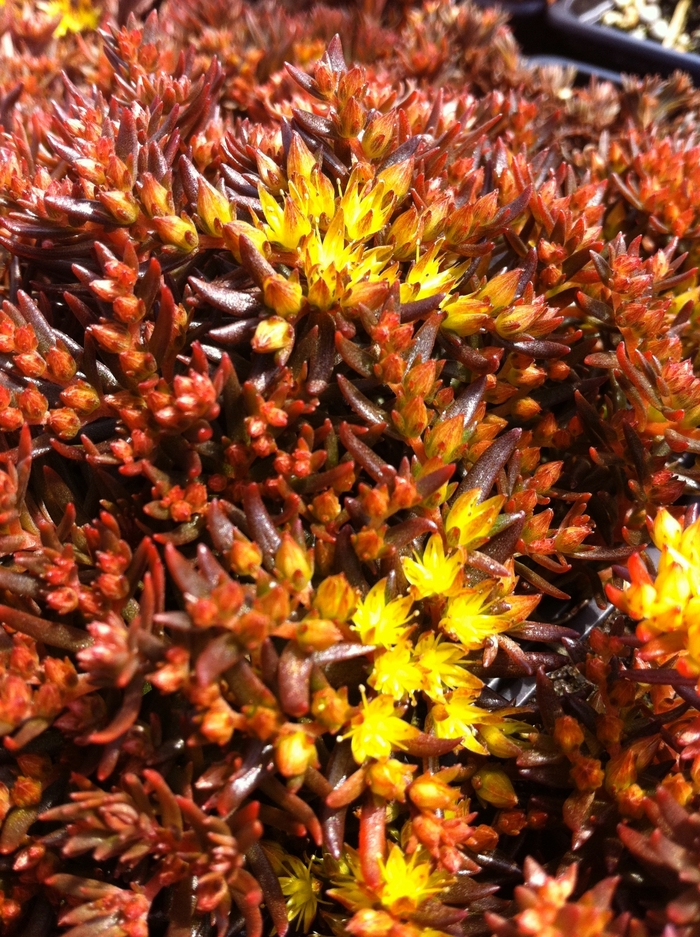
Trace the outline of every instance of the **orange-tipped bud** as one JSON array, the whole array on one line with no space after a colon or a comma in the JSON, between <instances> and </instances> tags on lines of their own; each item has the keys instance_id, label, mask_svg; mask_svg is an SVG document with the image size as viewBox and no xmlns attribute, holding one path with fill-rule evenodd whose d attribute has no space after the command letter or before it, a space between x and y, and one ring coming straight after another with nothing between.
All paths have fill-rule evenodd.
<instances>
[{"instance_id":1,"label":"orange-tipped bud","mask_svg":"<svg viewBox=\"0 0 700 937\"><path fill-rule=\"evenodd\" d=\"M373 160L380 159L385 155L393 140L397 122L397 111L390 111L389 113L376 117L367 124L362 139L362 150L368 158Z\"/></svg>"},{"instance_id":2,"label":"orange-tipped bud","mask_svg":"<svg viewBox=\"0 0 700 937\"><path fill-rule=\"evenodd\" d=\"M396 925L395 919L387 912L370 908L362 908L354 914L350 921L345 924L345 929L354 937L388 937Z\"/></svg>"},{"instance_id":3,"label":"orange-tipped bud","mask_svg":"<svg viewBox=\"0 0 700 937\"><path fill-rule=\"evenodd\" d=\"M72 409L67 407L65 408L59 408L50 412L49 419L49 425L52 431L62 439L72 439L77 435L81 427L81 421L79 415Z\"/></svg>"},{"instance_id":4,"label":"orange-tipped bud","mask_svg":"<svg viewBox=\"0 0 700 937\"><path fill-rule=\"evenodd\" d=\"M439 457L446 465L456 460L463 446L464 428L464 418L461 414L446 420L437 423L428 435L425 441L425 453L428 458Z\"/></svg>"},{"instance_id":5,"label":"orange-tipped bud","mask_svg":"<svg viewBox=\"0 0 700 937\"><path fill-rule=\"evenodd\" d=\"M414 780L409 789L409 795L412 801L419 809L428 810L446 809L452 806L460 797L460 792L458 788L452 788L437 776L425 773Z\"/></svg>"},{"instance_id":6,"label":"orange-tipped bud","mask_svg":"<svg viewBox=\"0 0 700 937\"><path fill-rule=\"evenodd\" d=\"M138 219L140 211L140 207L138 202L130 192L114 191L105 191L98 193L98 197L101 203L114 218L121 224L128 225L134 224Z\"/></svg>"},{"instance_id":7,"label":"orange-tipped bud","mask_svg":"<svg viewBox=\"0 0 700 937\"><path fill-rule=\"evenodd\" d=\"M260 569L262 562L262 552L259 546L254 542L243 540L235 540L231 548L229 556L232 568L238 575L254 577Z\"/></svg>"},{"instance_id":8,"label":"orange-tipped bud","mask_svg":"<svg viewBox=\"0 0 700 937\"><path fill-rule=\"evenodd\" d=\"M174 209L174 205L171 192L159 183L151 173L146 172L141 177L140 182L139 195L141 202L151 217L162 215L163 216L172 215Z\"/></svg>"},{"instance_id":9,"label":"orange-tipped bud","mask_svg":"<svg viewBox=\"0 0 700 937\"><path fill-rule=\"evenodd\" d=\"M314 738L302 729L281 735L278 739L275 746L275 759L278 769L284 777L293 777L301 775L310 767L315 767L319 765Z\"/></svg>"},{"instance_id":10,"label":"orange-tipped bud","mask_svg":"<svg viewBox=\"0 0 700 937\"><path fill-rule=\"evenodd\" d=\"M306 179L309 179L312 171L316 164L316 160L313 154L299 134L294 131L292 138L287 159L287 171L290 178L296 173Z\"/></svg>"},{"instance_id":11,"label":"orange-tipped bud","mask_svg":"<svg viewBox=\"0 0 700 937\"><path fill-rule=\"evenodd\" d=\"M38 351L32 351L14 356L14 363L19 370L27 377L36 378L42 377L46 370L46 362Z\"/></svg>"},{"instance_id":12,"label":"orange-tipped bud","mask_svg":"<svg viewBox=\"0 0 700 937\"><path fill-rule=\"evenodd\" d=\"M298 272L295 270L289 278L276 273L264 279L262 285L265 304L283 318L290 318L296 316L301 309L303 301L302 289L299 280Z\"/></svg>"},{"instance_id":13,"label":"orange-tipped bud","mask_svg":"<svg viewBox=\"0 0 700 937\"><path fill-rule=\"evenodd\" d=\"M35 386L29 386L18 395L17 402L19 407L22 411L26 421L31 424L38 424L43 423L48 409L48 401L39 391Z\"/></svg>"},{"instance_id":14,"label":"orange-tipped bud","mask_svg":"<svg viewBox=\"0 0 700 937\"><path fill-rule=\"evenodd\" d=\"M415 259L416 245L422 235L424 224L424 216L419 213L415 206L411 206L408 210L399 215L390 227L386 242L394 244L393 256L395 260L406 261Z\"/></svg>"},{"instance_id":15,"label":"orange-tipped bud","mask_svg":"<svg viewBox=\"0 0 700 937\"><path fill-rule=\"evenodd\" d=\"M366 116L366 111L356 97L350 97L340 110L339 115L341 136L347 138L357 138L365 126Z\"/></svg>"},{"instance_id":16,"label":"orange-tipped bud","mask_svg":"<svg viewBox=\"0 0 700 937\"><path fill-rule=\"evenodd\" d=\"M197 230L191 219L183 212L180 217L173 215L162 217L153 217L152 222L159 236L164 243L175 247L184 252L188 253L197 248L199 243L199 238Z\"/></svg>"},{"instance_id":17,"label":"orange-tipped bud","mask_svg":"<svg viewBox=\"0 0 700 937\"><path fill-rule=\"evenodd\" d=\"M8 407L0 411L0 428L4 431L13 431L19 429L24 424L25 420L22 412L19 408L13 407Z\"/></svg>"},{"instance_id":18,"label":"orange-tipped bud","mask_svg":"<svg viewBox=\"0 0 700 937\"><path fill-rule=\"evenodd\" d=\"M414 161L413 156L382 170L377 177L377 183L384 182L387 192L393 194L397 201L405 196L410 189L413 177Z\"/></svg>"},{"instance_id":19,"label":"orange-tipped bud","mask_svg":"<svg viewBox=\"0 0 700 937\"><path fill-rule=\"evenodd\" d=\"M77 365L71 354L63 348L56 347L49 350L46 354L46 362L49 375L55 380L60 383L66 383L74 377L77 369Z\"/></svg>"},{"instance_id":20,"label":"orange-tipped bud","mask_svg":"<svg viewBox=\"0 0 700 937\"><path fill-rule=\"evenodd\" d=\"M110 353L119 354L129 350L132 344L132 338L130 332L123 327L114 323L99 323L89 327L90 330L100 347Z\"/></svg>"},{"instance_id":21,"label":"orange-tipped bud","mask_svg":"<svg viewBox=\"0 0 700 937\"><path fill-rule=\"evenodd\" d=\"M313 574L313 553L300 545L289 533L285 532L282 537L282 541L275 558L275 566L278 573L293 586L295 590L302 590L308 585Z\"/></svg>"},{"instance_id":22,"label":"orange-tipped bud","mask_svg":"<svg viewBox=\"0 0 700 937\"><path fill-rule=\"evenodd\" d=\"M353 710L348 704L347 689L343 688L337 691L329 686L317 691L313 694L311 704L311 713L314 719L332 733L337 733L343 725L349 721Z\"/></svg>"},{"instance_id":23,"label":"orange-tipped bud","mask_svg":"<svg viewBox=\"0 0 700 937\"><path fill-rule=\"evenodd\" d=\"M373 762L368 766L366 776L369 786L373 793L384 798L388 801L397 800L405 803L407 786L411 783L413 773L418 766L405 764L394 759L383 761Z\"/></svg>"},{"instance_id":24,"label":"orange-tipped bud","mask_svg":"<svg viewBox=\"0 0 700 937\"><path fill-rule=\"evenodd\" d=\"M294 342L294 328L284 319L277 315L261 321L257 327L251 343L253 350L259 353L275 353L279 364L283 364L290 355Z\"/></svg>"},{"instance_id":25,"label":"orange-tipped bud","mask_svg":"<svg viewBox=\"0 0 700 937\"><path fill-rule=\"evenodd\" d=\"M554 733L554 740L564 752L570 752L579 749L584 740L584 733L576 719L568 715L564 715L556 719Z\"/></svg>"},{"instance_id":26,"label":"orange-tipped bud","mask_svg":"<svg viewBox=\"0 0 700 937\"><path fill-rule=\"evenodd\" d=\"M63 389L60 396L63 403L67 406L83 414L90 414L100 406L100 397L96 390L86 381L79 379L64 389Z\"/></svg>"},{"instance_id":27,"label":"orange-tipped bud","mask_svg":"<svg viewBox=\"0 0 700 937\"><path fill-rule=\"evenodd\" d=\"M540 404L531 397L525 397L514 402L512 408L512 414L520 420L525 421L532 419L540 413L541 409Z\"/></svg>"},{"instance_id":28,"label":"orange-tipped bud","mask_svg":"<svg viewBox=\"0 0 700 937\"><path fill-rule=\"evenodd\" d=\"M297 641L304 650L311 651L322 651L343 640L343 634L334 622L327 619L315 618L305 618L297 627Z\"/></svg>"},{"instance_id":29,"label":"orange-tipped bud","mask_svg":"<svg viewBox=\"0 0 700 937\"><path fill-rule=\"evenodd\" d=\"M142 300L131 294L126 296L117 296L113 302L113 311L116 319L121 323L128 324L139 322L146 315L146 308Z\"/></svg>"},{"instance_id":30,"label":"orange-tipped bud","mask_svg":"<svg viewBox=\"0 0 700 937\"><path fill-rule=\"evenodd\" d=\"M339 621L347 621L354 612L357 606L357 596L345 577L342 573L325 578L316 591L313 604L321 617Z\"/></svg>"},{"instance_id":31,"label":"orange-tipped bud","mask_svg":"<svg viewBox=\"0 0 700 937\"><path fill-rule=\"evenodd\" d=\"M206 232L214 236L221 236L223 225L231 221L233 216L228 198L204 179L200 177L198 186L197 209L199 217Z\"/></svg>"}]
</instances>

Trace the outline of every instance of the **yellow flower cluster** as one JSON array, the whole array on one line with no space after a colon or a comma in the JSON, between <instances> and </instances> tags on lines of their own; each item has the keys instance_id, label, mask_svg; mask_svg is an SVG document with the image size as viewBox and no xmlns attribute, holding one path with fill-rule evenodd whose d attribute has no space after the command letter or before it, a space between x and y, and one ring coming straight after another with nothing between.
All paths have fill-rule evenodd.
<instances>
[{"instance_id":1,"label":"yellow flower cluster","mask_svg":"<svg viewBox=\"0 0 700 937\"><path fill-rule=\"evenodd\" d=\"M628 588L621 590L609 585L607 589L609 598L632 618L640 623L637 628L637 636L646 643L640 656L648 660L668 660L678 655L677 667L682 673L695 676L700 675L700 519L685 527L664 508L658 512L651 528L653 542L661 552L656 575L652 576L640 554L634 554L628 561L631 583Z\"/></svg>"},{"instance_id":2,"label":"yellow flower cluster","mask_svg":"<svg viewBox=\"0 0 700 937\"><path fill-rule=\"evenodd\" d=\"M468 552L488 540L504 500L500 495L480 502L478 489L461 494L446 516L448 550L439 534L431 535L422 554L403 558L403 569L411 593L386 600L387 579L380 580L359 604L351 620L363 643L375 646L373 667L367 683L379 695L368 701L365 695L348 731L355 760L360 764L368 759L385 760L417 733L402 716L406 707L421 692L431 704L431 717L435 734L441 738L462 739L462 745L479 754L489 753L479 731L488 727L517 731L521 725L507 722L502 718L516 710L491 714L476 704L484 684L467 669L467 653L478 650L501 632L510 630L525 620L537 604L539 596L517 596L512 593L518 580L512 573L498 578L469 578L466 574ZM418 624L414 603L427 600L441 632L426 631L414 637Z\"/></svg>"}]
</instances>

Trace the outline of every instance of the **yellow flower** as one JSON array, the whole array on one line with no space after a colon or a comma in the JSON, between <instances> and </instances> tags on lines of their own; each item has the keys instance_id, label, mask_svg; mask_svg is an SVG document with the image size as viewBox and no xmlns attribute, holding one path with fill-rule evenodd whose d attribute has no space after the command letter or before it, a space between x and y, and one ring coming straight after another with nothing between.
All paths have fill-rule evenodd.
<instances>
[{"instance_id":1,"label":"yellow flower","mask_svg":"<svg viewBox=\"0 0 700 937\"><path fill-rule=\"evenodd\" d=\"M460 545L470 549L475 549L488 539L505 499L501 494L481 502L481 489L472 489L459 496L448 513L445 523L445 529L447 533L448 543L454 546Z\"/></svg>"},{"instance_id":2,"label":"yellow flower","mask_svg":"<svg viewBox=\"0 0 700 937\"><path fill-rule=\"evenodd\" d=\"M387 188L384 180L373 181L363 178L363 171L357 165L353 170L340 203L343 211L348 238L352 241L368 238L380 230L387 221L395 205L395 197Z\"/></svg>"},{"instance_id":3,"label":"yellow flower","mask_svg":"<svg viewBox=\"0 0 700 937\"><path fill-rule=\"evenodd\" d=\"M444 242L440 240L432 245L416 262L411 268L400 288L400 299L402 303L411 302L443 292L449 292L469 266L469 262L439 270L444 256Z\"/></svg>"},{"instance_id":4,"label":"yellow flower","mask_svg":"<svg viewBox=\"0 0 700 937\"><path fill-rule=\"evenodd\" d=\"M457 295L451 294L443 300L441 307L447 314L441 323L442 327L454 332L458 335L464 337L478 333L490 318L490 304L472 295Z\"/></svg>"},{"instance_id":5,"label":"yellow flower","mask_svg":"<svg viewBox=\"0 0 700 937\"><path fill-rule=\"evenodd\" d=\"M444 871L433 871L431 860L421 851L415 852L407 859L400 847L393 843L386 862L380 862L382 881L380 888L380 899L382 904L393 916L411 915L425 902L442 891L451 878Z\"/></svg>"},{"instance_id":6,"label":"yellow flower","mask_svg":"<svg viewBox=\"0 0 700 937\"><path fill-rule=\"evenodd\" d=\"M397 644L408 632L408 623L412 617L410 610L413 601L411 597L398 597L386 603L386 579L381 579L370 591L354 613L352 620L363 644L374 644L389 648Z\"/></svg>"},{"instance_id":7,"label":"yellow flower","mask_svg":"<svg viewBox=\"0 0 700 937\"><path fill-rule=\"evenodd\" d=\"M258 187L260 201L267 224L263 227L268 240L279 244L289 250L295 249L303 237L311 232L312 228L311 223L306 215L300 211L294 200L288 196L285 201L283 209L263 185Z\"/></svg>"},{"instance_id":8,"label":"yellow flower","mask_svg":"<svg viewBox=\"0 0 700 937\"><path fill-rule=\"evenodd\" d=\"M311 872L314 861L313 857L306 866L300 859L287 854L282 861L284 869L291 874L284 876L280 876L279 880L282 892L286 899L287 911L287 917L290 922L298 921L299 928L303 933L307 933L316 915L318 902L318 895L321 890L321 881L313 876Z\"/></svg>"},{"instance_id":9,"label":"yellow flower","mask_svg":"<svg viewBox=\"0 0 700 937\"><path fill-rule=\"evenodd\" d=\"M287 173L289 181L289 195L300 214L325 230L335 211L335 193L330 179L322 172L322 168L299 134L293 132L287 163Z\"/></svg>"},{"instance_id":10,"label":"yellow flower","mask_svg":"<svg viewBox=\"0 0 700 937\"><path fill-rule=\"evenodd\" d=\"M434 701L442 700L445 690L451 690L461 686L480 689L483 683L462 666L465 659L463 646L446 640L427 631L420 638L415 647L414 654L415 660L423 674L423 679L421 689Z\"/></svg>"},{"instance_id":11,"label":"yellow flower","mask_svg":"<svg viewBox=\"0 0 700 937\"><path fill-rule=\"evenodd\" d=\"M492 713L482 709L475 703L480 691L476 688L459 688L453 692L447 700L434 706L432 712L436 737L440 738L461 739L464 747L478 754L488 754L488 750L477 737L479 726L509 726L504 717L519 712L516 708L503 709Z\"/></svg>"},{"instance_id":12,"label":"yellow flower","mask_svg":"<svg viewBox=\"0 0 700 937\"><path fill-rule=\"evenodd\" d=\"M350 728L343 738L350 738L353 757L358 764L362 764L369 758L380 759L389 758L393 750L405 748L404 742L418 735L418 730L403 719L400 711L396 710L393 698L387 695L379 695L368 702L362 688L362 703L357 714L352 720Z\"/></svg>"},{"instance_id":13,"label":"yellow flower","mask_svg":"<svg viewBox=\"0 0 700 937\"><path fill-rule=\"evenodd\" d=\"M640 623L636 634L646 643L639 656L646 659L660 659L679 654L678 668L683 674L700 675L700 519L685 528L664 508L658 513L652 526L652 539L661 552L656 575L652 577L639 554L634 554L628 561L631 583L624 591L608 586L608 595L615 604Z\"/></svg>"},{"instance_id":14,"label":"yellow flower","mask_svg":"<svg viewBox=\"0 0 700 937\"><path fill-rule=\"evenodd\" d=\"M426 546L421 559L415 553L416 559L402 558L402 564L406 578L413 587L414 594L417 599L422 599L432 595L446 595L453 586L462 567L462 555L458 552L446 557L441 536L433 533Z\"/></svg>"},{"instance_id":15,"label":"yellow flower","mask_svg":"<svg viewBox=\"0 0 700 937\"><path fill-rule=\"evenodd\" d=\"M485 640L494 635L513 627L514 623L511 618L503 614L492 614L488 612L497 597L494 593L494 581L486 579L473 588L462 590L458 595L449 599L446 611L439 625L469 650L476 650L482 647Z\"/></svg>"},{"instance_id":16,"label":"yellow flower","mask_svg":"<svg viewBox=\"0 0 700 937\"><path fill-rule=\"evenodd\" d=\"M58 38L70 33L75 33L96 29L100 19L100 8L87 0L47 0L47 2L38 3L38 7L48 19L61 19L53 33L54 37Z\"/></svg>"},{"instance_id":17,"label":"yellow flower","mask_svg":"<svg viewBox=\"0 0 700 937\"><path fill-rule=\"evenodd\" d=\"M391 247L381 247L365 250L362 244L353 246L345 243L345 218L343 209L339 208L335 213L324 237L315 229L303 239L300 247L302 268L308 284L308 298L310 303L320 309L328 309L335 303L340 301L353 286L365 281L372 282L387 278L390 283L395 276L395 269L384 270L391 256Z\"/></svg>"},{"instance_id":18,"label":"yellow flower","mask_svg":"<svg viewBox=\"0 0 700 937\"><path fill-rule=\"evenodd\" d=\"M423 686L424 678L423 670L418 661L413 658L410 644L405 641L401 641L393 648L377 655L374 662L373 670L368 682L377 692L391 696L395 701L400 702L408 697L412 697Z\"/></svg>"}]
</instances>

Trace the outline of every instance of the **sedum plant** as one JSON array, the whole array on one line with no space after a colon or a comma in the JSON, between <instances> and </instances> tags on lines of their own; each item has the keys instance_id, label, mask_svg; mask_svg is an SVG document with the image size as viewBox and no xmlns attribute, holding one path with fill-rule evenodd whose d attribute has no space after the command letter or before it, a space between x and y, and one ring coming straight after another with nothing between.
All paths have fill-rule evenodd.
<instances>
[{"instance_id":1,"label":"sedum plant","mask_svg":"<svg viewBox=\"0 0 700 937\"><path fill-rule=\"evenodd\" d=\"M696 813L700 792L697 508L700 401L698 366L697 92L682 75L578 88L563 69L526 70L500 14L441 1L305 8L167 0L157 14L105 9L102 32L28 39L11 30L0 68L0 232L2 283L0 345L0 930L10 937L219 937L306 934L364 937L603 934L620 937L690 937L698 931Z\"/></svg>"}]
</instances>

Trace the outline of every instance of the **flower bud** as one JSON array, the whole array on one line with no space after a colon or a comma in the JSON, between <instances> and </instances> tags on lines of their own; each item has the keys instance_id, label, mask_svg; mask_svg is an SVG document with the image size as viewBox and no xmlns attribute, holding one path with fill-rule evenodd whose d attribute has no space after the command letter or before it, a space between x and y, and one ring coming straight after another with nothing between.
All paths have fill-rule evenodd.
<instances>
[{"instance_id":1,"label":"flower bud","mask_svg":"<svg viewBox=\"0 0 700 937\"><path fill-rule=\"evenodd\" d=\"M302 289L299 280L298 272L295 270L289 278L276 273L265 278L262 285L265 304L283 318L293 317L300 311L303 301Z\"/></svg>"},{"instance_id":2,"label":"flower bud","mask_svg":"<svg viewBox=\"0 0 700 937\"><path fill-rule=\"evenodd\" d=\"M224 746L230 739L238 721L235 713L223 698L219 697L207 710L201 723L200 730L203 736L210 742Z\"/></svg>"},{"instance_id":3,"label":"flower bud","mask_svg":"<svg viewBox=\"0 0 700 937\"><path fill-rule=\"evenodd\" d=\"M66 407L56 409L50 412L49 419L49 425L52 431L62 439L72 439L77 435L81 427L81 420L75 410Z\"/></svg>"},{"instance_id":4,"label":"flower bud","mask_svg":"<svg viewBox=\"0 0 700 937\"><path fill-rule=\"evenodd\" d=\"M60 383L66 383L73 378L77 370L77 365L71 354L65 348L55 347L47 352L45 358L49 375L55 380Z\"/></svg>"},{"instance_id":5,"label":"flower bud","mask_svg":"<svg viewBox=\"0 0 700 937\"><path fill-rule=\"evenodd\" d=\"M360 908L345 925L345 929L354 937L388 937L395 925L395 919L385 911L368 908Z\"/></svg>"},{"instance_id":6,"label":"flower bud","mask_svg":"<svg viewBox=\"0 0 700 937\"><path fill-rule=\"evenodd\" d=\"M38 342L33 327L28 324L15 329L14 338L14 350L20 354L31 352L37 350L38 346Z\"/></svg>"},{"instance_id":7,"label":"flower bud","mask_svg":"<svg viewBox=\"0 0 700 937\"><path fill-rule=\"evenodd\" d=\"M39 391L35 386L29 386L18 395L17 401L18 405L22 412L26 421L31 424L40 424L44 421L48 408L48 401Z\"/></svg>"},{"instance_id":8,"label":"flower bud","mask_svg":"<svg viewBox=\"0 0 700 937\"><path fill-rule=\"evenodd\" d=\"M366 88L365 70L360 66L354 66L341 75L338 82L337 95L340 104L344 105L351 99L362 96Z\"/></svg>"},{"instance_id":9,"label":"flower bud","mask_svg":"<svg viewBox=\"0 0 700 937\"><path fill-rule=\"evenodd\" d=\"M375 761L368 766L366 775L369 786L373 793L389 801L394 800L405 802L406 798L406 790L411 781L413 773L418 766L405 764L395 759L389 759L385 761Z\"/></svg>"},{"instance_id":10,"label":"flower bud","mask_svg":"<svg viewBox=\"0 0 700 937\"><path fill-rule=\"evenodd\" d=\"M275 565L277 572L293 586L295 590L303 590L309 583L313 574L313 554L297 543L289 533L285 532L282 537L282 541L275 558Z\"/></svg>"},{"instance_id":11,"label":"flower bud","mask_svg":"<svg viewBox=\"0 0 700 937\"><path fill-rule=\"evenodd\" d=\"M102 204L117 222L126 225L134 224L138 219L140 211L140 207L138 202L130 192L114 191L105 191L98 193L98 198Z\"/></svg>"},{"instance_id":12,"label":"flower bud","mask_svg":"<svg viewBox=\"0 0 700 937\"><path fill-rule=\"evenodd\" d=\"M257 327L251 343L252 349L259 353L276 353L276 360L278 364L283 364L289 358L294 342L294 328L284 319L276 315L261 321Z\"/></svg>"},{"instance_id":13,"label":"flower bud","mask_svg":"<svg viewBox=\"0 0 700 937\"><path fill-rule=\"evenodd\" d=\"M540 404L531 397L525 397L514 402L511 409L512 414L520 420L525 421L532 419L540 413L541 409Z\"/></svg>"},{"instance_id":14,"label":"flower bud","mask_svg":"<svg viewBox=\"0 0 700 937\"><path fill-rule=\"evenodd\" d=\"M330 489L318 495L313 499L312 506L312 511L315 518L322 524L330 524L340 514L341 508L339 500L335 492Z\"/></svg>"},{"instance_id":15,"label":"flower bud","mask_svg":"<svg viewBox=\"0 0 700 937\"><path fill-rule=\"evenodd\" d=\"M518 802L518 798L508 777L500 766L485 764L471 777L471 782L480 799L498 808L509 809L515 806Z\"/></svg>"},{"instance_id":16,"label":"flower bud","mask_svg":"<svg viewBox=\"0 0 700 937\"><path fill-rule=\"evenodd\" d=\"M109 303L128 292L128 288L121 285L117 280L111 279L94 279L89 285L92 292L101 300Z\"/></svg>"},{"instance_id":17,"label":"flower bud","mask_svg":"<svg viewBox=\"0 0 700 937\"><path fill-rule=\"evenodd\" d=\"M529 327L543 311L541 307L532 305L513 306L510 311L501 312L495 319L495 328L499 336L506 339L512 339L521 333L526 332ZM485 292L490 296L487 285Z\"/></svg>"},{"instance_id":18,"label":"flower bud","mask_svg":"<svg viewBox=\"0 0 700 937\"><path fill-rule=\"evenodd\" d=\"M151 217L160 215L164 216L171 215L174 210L174 206L172 195L169 190L156 181L155 177L151 173L147 172L140 177L139 197L146 210Z\"/></svg>"},{"instance_id":19,"label":"flower bud","mask_svg":"<svg viewBox=\"0 0 700 937\"><path fill-rule=\"evenodd\" d=\"M357 607L357 598L354 591L347 581L343 573L325 578L316 591L313 604L321 617L342 621L348 620Z\"/></svg>"},{"instance_id":20,"label":"flower bud","mask_svg":"<svg viewBox=\"0 0 700 937\"><path fill-rule=\"evenodd\" d=\"M374 160L382 158L386 153L392 143L397 123L397 112L393 110L386 114L375 117L367 123L362 139L362 149L368 159Z\"/></svg>"},{"instance_id":21,"label":"flower bud","mask_svg":"<svg viewBox=\"0 0 700 937\"><path fill-rule=\"evenodd\" d=\"M506 835L515 836L519 835L528 824L527 816L523 810L504 810L497 818L496 830Z\"/></svg>"},{"instance_id":22,"label":"flower bud","mask_svg":"<svg viewBox=\"0 0 700 937\"><path fill-rule=\"evenodd\" d=\"M311 713L314 719L332 733L337 733L343 725L349 721L353 711L348 703L347 688L336 690L329 686L317 691L313 694L311 702Z\"/></svg>"},{"instance_id":23,"label":"flower bud","mask_svg":"<svg viewBox=\"0 0 700 937\"><path fill-rule=\"evenodd\" d=\"M229 556L232 568L238 575L254 577L260 568L262 561L262 552L259 546L254 542L243 540L235 540L231 548Z\"/></svg>"},{"instance_id":24,"label":"flower bud","mask_svg":"<svg viewBox=\"0 0 700 937\"><path fill-rule=\"evenodd\" d=\"M132 344L132 337L128 330L121 326L114 323L106 323L93 324L89 328L101 348L111 353L118 354L126 351L130 349Z\"/></svg>"},{"instance_id":25,"label":"flower bud","mask_svg":"<svg viewBox=\"0 0 700 937\"><path fill-rule=\"evenodd\" d=\"M430 432L425 440L425 453L428 458L438 457L446 464L454 462L463 447L464 429L464 416L460 414L449 419L438 422Z\"/></svg>"},{"instance_id":26,"label":"flower bud","mask_svg":"<svg viewBox=\"0 0 700 937\"><path fill-rule=\"evenodd\" d=\"M214 236L221 236L223 225L232 220L232 213L228 198L210 184L201 176L198 183L197 210L199 217L206 232Z\"/></svg>"},{"instance_id":27,"label":"flower bud","mask_svg":"<svg viewBox=\"0 0 700 937\"><path fill-rule=\"evenodd\" d=\"M296 639L302 649L309 651L322 651L343 640L343 634L333 622L327 619L306 617L297 628Z\"/></svg>"},{"instance_id":28,"label":"flower bud","mask_svg":"<svg viewBox=\"0 0 700 937\"><path fill-rule=\"evenodd\" d=\"M139 322L146 315L146 309L143 300L132 295L119 296L114 299L112 308L116 319L121 323L128 324Z\"/></svg>"},{"instance_id":29,"label":"flower bud","mask_svg":"<svg viewBox=\"0 0 700 937\"><path fill-rule=\"evenodd\" d=\"M43 376L46 370L46 363L41 355L38 351L31 351L14 356L14 363L19 370L27 377L34 378L39 378Z\"/></svg>"},{"instance_id":30,"label":"flower bud","mask_svg":"<svg viewBox=\"0 0 700 937\"><path fill-rule=\"evenodd\" d=\"M0 411L0 429L4 431L13 431L19 429L24 423L24 417L21 410L15 407L8 407Z\"/></svg>"},{"instance_id":31,"label":"flower bud","mask_svg":"<svg viewBox=\"0 0 700 937\"><path fill-rule=\"evenodd\" d=\"M571 776L576 786L579 791L592 791L596 790L602 786L605 775L601 766L601 762L597 759L585 757L577 757L576 763L571 770ZM626 778L620 786L621 789L635 779L636 773L633 777ZM612 777L614 772L610 772L611 783L616 787L617 779ZM632 760L632 771L634 771L634 763Z\"/></svg>"},{"instance_id":32,"label":"flower bud","mask_svg":"<svg viewBox=\"0 0 700 937\"><path fill-rule=\"evenodd\" d=\"M318 761L314 738L302 729L281 735L277 740L275 747L275 760L278 768L283 776L290 777L301 775L310 767L318 767Z\"/></svg>"},{"instance_id":33,"label":"flower bud","mask_svg":"<svg viewBox=\"0 0 700 937\"><path fill-rule=\"evenodd\" d=\"M496 726L483 725L479 727L479 732L490 754L498 758L508 758L517 757L522 754L522 750L516 742Z\"/></svg>"},{"instance_id":34,"label":"flower bud","mask_svg":"<svg viewBox=\"0 0 700 937\"><path fill-rule=\"evenodd\" d=\"M310 178L311 173L316 164L315 157L302 138L297 132L293 132L287 160L287 172L290 177L294 174L298 174L304 178Z\"/></svg>"},{"instance_id":35,"label":"flower bud","mask_svg":"<svg viewBox=\"0 0 700 937\"><path fill-rule=\"evenodd\" d=\"M570 752L579 749L584 740L584 733L576 719L567 715L556 718L554 732L554 739L558 746L565 752Z\"/></svg>"},{"instance_id":36,"label":"flower bud","mask_svg":"<svg viewBox=\"0 0 700 937\"><path fill-rule=\"evenodd\" d=\"M682 526L667 509L662 508L657 513L652 526L652 536L655 544L660 550L664 547L670 547L677 550L679 548L683 530Z\"/></svg>"},{"instance_id":37,"label":"flower bud","mask_svg":"<svg viewBox=\"0 0 700 937\"><path fill-rule=\"evenodd\" d=\"M411 206L408 210L399 215L390 227L387 237L387 243L394 243L393 259L401 261L408 261L415 258L416 246L421 237L424 223L423 215L419 214L415 206Z\"/></svg>"},{"instance_id":38,"label":"flower bud","mask_svg":"<svg viewBox=\"0 0 700 937\"><path fill-rule=\"evenodd\" d=\"M452 806L460 797L459 789L450 787L446 782L437 776L425 773L414 780L409 789L409 795L412 801L419 809L428 810L446 809Z\"/></svg>"},{"instance_id":39,"label":"flower bud","mask_svg":"<svg viewBox=\"0 0 700 937\"><path fill-rule=\"evenodd\" d=\"M100 398L97 392L88 382L81 379L77 379L71 384L62 390L60 396L62 402L67 406L77 411L82 414L90 414L100 406Z\"/></svg>"},{"instance_id":40,"label":"flower bud","mask_svg":"<svg viewBox=\"0 0 700 937\"><path fill-rule=\"evenodd\" d=\"M413 177L414 161L413 156L382 170L377 176L377 183L384 182L387 191L393 194L398 202L409 191Z\"/></svg>"},{"instance_id":41,"label":"flower bud","mask_svg":"<svg viewBox=\"0 0 700 937\"><path fill-rule=\"evenodd\" d=\"M152 222L161 240L166 244L174 246L180 250L188 253L197 248L199 243L199 238L197 230L191 219L183 212L180 217L174 215L153 217Z\"/></svg>"},{"instance_id":42,"label":"flower bud","mask_svg":"<svg viewBox=\"0 0 700 937\"><path fill-rule=\"evenodd\" d=\"M366 116L366 111L356 97L350 97L347 102L341 108L339 112L340 128L340 135L345 138L354 138L359 136L365 126Z\"/></svg>"}]
</instances>

